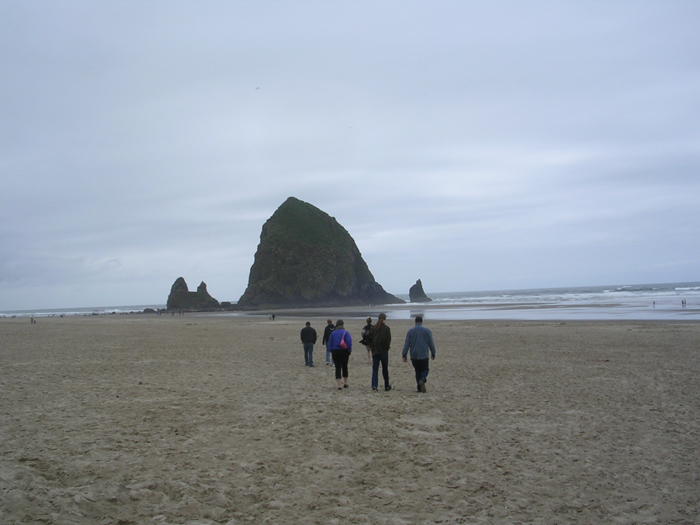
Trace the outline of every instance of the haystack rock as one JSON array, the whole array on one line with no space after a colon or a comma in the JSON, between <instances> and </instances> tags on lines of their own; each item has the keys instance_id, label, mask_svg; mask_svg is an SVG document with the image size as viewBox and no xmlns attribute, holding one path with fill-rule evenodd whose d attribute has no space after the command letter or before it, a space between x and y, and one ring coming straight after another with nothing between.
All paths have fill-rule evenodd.
<instances>
[{"instance_id":1,"label":"haystack rock","mask_svg":"<svg viewBox=\"0 0 700 525\"><path fill-rule=\"evenodd\" d=\"M249 308L339 306L404 303L404 301L388 293L375 280L350 234L332 217L310 204L290 196L263 225L260 241L250 273L248 287L238 302L238 307Z\"/></svg>"},{"instance_id":2,"label":"haystack rock","mask_svg":"<svg viewBox=\"0 0 700 525\"><path fill-rule=\"evenodd\" d=\"M167 310L208 310L220 308L219 302L208 294L205 282L201 282L196 292L190 292L186 283L183 277L179 277L172 286L170 294L167 301Z\"/></svg>"},{"instance_id":3,"label":"haystack rock","mask_svg":"<svg viewBox=\"0 0 700 525\"><path fill-rule=\"evenodd\" d=\"M409 289L409 294L410 302L414 303L419 302L433 302L425 293L423 289L422 283L419 278L414 285Z\"/></svg>"}]
</instances>

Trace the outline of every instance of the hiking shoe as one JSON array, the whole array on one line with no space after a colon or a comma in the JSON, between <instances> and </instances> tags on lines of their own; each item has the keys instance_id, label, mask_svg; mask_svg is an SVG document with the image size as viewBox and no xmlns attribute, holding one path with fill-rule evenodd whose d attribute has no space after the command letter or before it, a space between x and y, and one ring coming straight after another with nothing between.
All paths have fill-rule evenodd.
<instances>
[{"instance_id":1,"label":"hiking shoe","mask_svg":"<svg viewBox=\"0 0 700 525\"><path fill-rule=\"evenodd\" d=\"M425 393L426 391L425 381L421 379L418 384L418 389L421 393Z\"/></svg>"},{"instance_id":2,"label":"hiking shoe","mask_svg":"<svg viewBox=\"0 0 700 525\"><path fill-rule=\"evenodd\" d=\"M391 385L387 385L386 387L385 385L385 391L389 391L392 390L392 386Z\"/></svg>"},{"instance_id":3,"label":"hiking shoe","mask_svg":"<svg viewBox=\"0 0 700 525\"><path fill-rule=\"evenodd\" d=\"M373 392L374 391L378 391L378 388L376 387L372 387Z\"/></svg>"}]
</instances>

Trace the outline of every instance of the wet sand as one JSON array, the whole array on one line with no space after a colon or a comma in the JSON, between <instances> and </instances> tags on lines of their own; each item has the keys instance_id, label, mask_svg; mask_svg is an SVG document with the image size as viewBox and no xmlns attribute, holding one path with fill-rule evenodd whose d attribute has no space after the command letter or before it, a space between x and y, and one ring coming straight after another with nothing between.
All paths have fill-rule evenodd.
<instances>
[{"instance_id":1,"label":"wet sand","mask_svg":"<svg viewBox=\"0 0 700 525\"><path fill-rule=\"evenodd\" d=\"M439 321L425 322L433 331L439 355L431 364L427 394L416 393L411 365L400 362L400 353L410 320L390 320L393 336L390 370L394 391L372 392L365 351L356 347L350 362L350 389L338 391L322 347L315 346L315 368L305 368L299 334L304 320L205 316L123 316L26 319L0 319L0 523L84 524L345 523L388 524L486 523L490 524L639 523L697 523L700 491L700 322L595 322ZM364 321L351 318L345 324L357 341ZM326 316L318 316L311 323L321 334Z\"/></svg>"}]
</instances>

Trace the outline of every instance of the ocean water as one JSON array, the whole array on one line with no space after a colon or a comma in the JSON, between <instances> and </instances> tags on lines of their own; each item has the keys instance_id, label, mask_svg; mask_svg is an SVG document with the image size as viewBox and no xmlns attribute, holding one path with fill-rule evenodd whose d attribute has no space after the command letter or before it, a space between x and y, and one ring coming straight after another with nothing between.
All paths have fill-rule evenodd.
<instances>
[{"instance_id":1,"label":"ocean water","mask_svg":"<svg viewBox=\"0 0 700 525\"><path fill-rule=\"evenodd\" d=\"M420 313L427 319L444 320L672 320L700 320L700 282L684 283L673 283L565 288L438 293L426 292L434 301L426 304L391 305L345 309L341 314L348 318L363 318L369 315L373 317L384 311L389 319L409 319ZM0 312L0 318L23 317L77 316L135 314L149 308L156 310L166 305L141 305L131 306L29 310ZM238 316L257 315L254 313L232 312L222 312L214 315ZM337 314L318 309L313 310L322 316ZM292 316L307 316L311 313L300 312ZM408 295L399 295L400 298L408 300ZM291 315L287 312L281 315Z\"/></svg>"},{"instance_id":2,"label":"ocean water","mask_svg":"<svg viewBox=\"0 0 700 525\"><path fill-rule=\"evenodd\" d=\"M422 312L426 318L449 320L456 319L571 320L700 320L700 282L631 285L578 287L572 288L553 288L428 294L434 301L426 305L411 304L410 317ZM404 317L401 313L395 312L396 317Z\"/></svg>"},{"instance_id":3,"label":"ocean water","mask_svg":"<svg viewBox=\"0 0 700 525\"><path fill-rule=\"evenodd\" d=\"M54 309L39 309L27 310L5 311L0 312L0 318L25 317L29 318L34 317L38 318L45 317L87 316L114 315L138 313L142 313L147 307L156 310L163 309L167 306L163 304L161 305L145 305L123 306L92 307Z\"/></svg>"}]
</instances>

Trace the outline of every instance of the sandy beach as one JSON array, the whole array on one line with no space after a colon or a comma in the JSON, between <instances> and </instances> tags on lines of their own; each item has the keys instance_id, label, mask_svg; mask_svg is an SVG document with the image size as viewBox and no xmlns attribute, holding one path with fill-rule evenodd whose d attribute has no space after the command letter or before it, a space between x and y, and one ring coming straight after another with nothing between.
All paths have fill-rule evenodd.
<instances>
[{"instance_id":1,"label":"sandy beach","mask_svg":"<svg viewBox=\"0 0 700 525\"><path fill-rule=\"evenodd\" d=\"M412 367L399 359L405 334L412 324L409 320L389 320L394 339L390 360L392 392L370 391L371 368L362 347L355 347L350 363L350 389L337 391L332 369L324 365L325 349L315 345L315 368L305 368L299 334L305 319L280 316L273 322L266 317L164 316L131 314L106 316L0 320L0 523L83 524L302 524L435 524L698 523L700 519L700 322L582 322L430 321L438 351L425 394L415 392ZM345 324L357 342L363 321L350 318ZM325 315L308 319L321 334Z\"/></svg>"}]
</instances>

